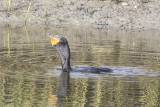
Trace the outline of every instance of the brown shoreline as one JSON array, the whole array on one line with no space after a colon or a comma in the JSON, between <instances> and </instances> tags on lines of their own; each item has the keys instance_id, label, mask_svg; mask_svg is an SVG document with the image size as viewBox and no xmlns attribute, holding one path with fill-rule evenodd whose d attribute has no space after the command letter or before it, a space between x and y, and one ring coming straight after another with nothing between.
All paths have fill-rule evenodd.
<instances>
[{"instance_id":1,"label":"brown shoreline","mask_svg":"<svg viewBox=\"0 0 160 107\"><path fill-rule=\"evenodd\" d=\"M126 2L115 3L110 1L111 0L105 1L92 1L86 0L82 1L66 0L68 1L62 0L63 1L49 0L44 0L46 1L38 0L33 0L35 1L31 1L31 6L28 15L27 23L34 24L60 25L64 25L83 26L87 26L95 28L104 29L118 28L119 29L160 29L160 1L156 0L151 0L146 2L142 1L137 2L139 1L134 0ZM0 1L1 6L0 7L0 23L25 23L26 16L28 8L30 2L28 1L23 2L20 0L15 0L17 1L12 1L10 11L8 9L9 0L6 4L6 1Z\"/></svg>"}]
</instances>

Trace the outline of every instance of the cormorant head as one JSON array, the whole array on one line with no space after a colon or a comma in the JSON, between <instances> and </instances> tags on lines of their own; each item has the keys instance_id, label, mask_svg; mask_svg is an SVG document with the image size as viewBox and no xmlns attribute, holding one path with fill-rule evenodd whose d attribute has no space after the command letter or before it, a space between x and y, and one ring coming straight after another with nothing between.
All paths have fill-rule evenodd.
<instances>
[{"instance_id":1,"label":"cormorant head","mask_svg":"<svg viewBox=\"0 0 160 107\"><path fill-rule=\"evenodd\" d=\"M51 41L51 45L54 46L62 44L68 43L66 39L64 37L57 35L49 35Z\"/></svg>"}]
</instances>

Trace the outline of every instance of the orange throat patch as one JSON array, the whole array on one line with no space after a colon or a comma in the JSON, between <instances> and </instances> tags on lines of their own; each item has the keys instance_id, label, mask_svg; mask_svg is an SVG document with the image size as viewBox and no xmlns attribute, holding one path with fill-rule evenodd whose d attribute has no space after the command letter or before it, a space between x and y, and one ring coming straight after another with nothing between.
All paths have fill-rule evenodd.
<instances>
[{"instance_id":1,"label":"orange throat patch","mask_svg":"<svg viewBox=\"0 0 160 107\"><path fill-rule=\"evenodd\" d=\"M59 41L59 39L51 37L52 36L49 36L51 40L51 44L52 46L58 43Z\"/></svg>"}]
</instances>

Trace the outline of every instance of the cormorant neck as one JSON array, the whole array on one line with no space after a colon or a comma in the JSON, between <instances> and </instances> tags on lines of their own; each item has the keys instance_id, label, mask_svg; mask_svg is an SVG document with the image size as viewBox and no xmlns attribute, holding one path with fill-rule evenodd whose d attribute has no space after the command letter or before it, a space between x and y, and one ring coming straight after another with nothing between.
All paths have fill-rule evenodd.
<instances>
[{"instance_id":1,"label":"cormorant neck","mask_svg":"<svg viewBox=\"0 0 160 107\"><path fill-rule=\"evenodd\" d=\"M55 47L59 54L61 58L62 70L66 72L69 72L71 68L70 65L70 49L68 43L68 42L64 43L61 43L56 45Z\"/></svg>"}]
</instances>

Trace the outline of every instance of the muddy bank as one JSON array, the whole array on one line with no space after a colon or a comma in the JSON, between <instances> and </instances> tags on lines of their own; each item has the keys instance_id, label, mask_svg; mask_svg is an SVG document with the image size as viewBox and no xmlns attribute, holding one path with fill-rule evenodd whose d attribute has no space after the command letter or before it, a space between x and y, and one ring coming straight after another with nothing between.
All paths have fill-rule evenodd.
<instances>
[{"instance_id":1,"label":"muddy bank","mask_svg":"<svg viewBox=\"0 0 160 107\"><path fill-rule=\"evenodd\" d=\"M48 24L61 25L65 25L69 24L77 26L90 26L94 28L106 29L110 28L131 29L139 28L142 29L159 29L160 27L160 1L156 0L141 0L143 1L134 0L116 3L109 0L105 1L87 0L79 1L81 0L35 0L25 1L19 0L13 1L10 3L9 0L7 2L4 0L5 1L0 1L0 22L11 23L11 22L16 23L24 23L26 18L27 11L30 3L31 3L30 9L28 14L27 23L35 24L39 23L40 24ZM12 4L10 5L10 9L8 4Z\"/></svg>"}]
</instances>

